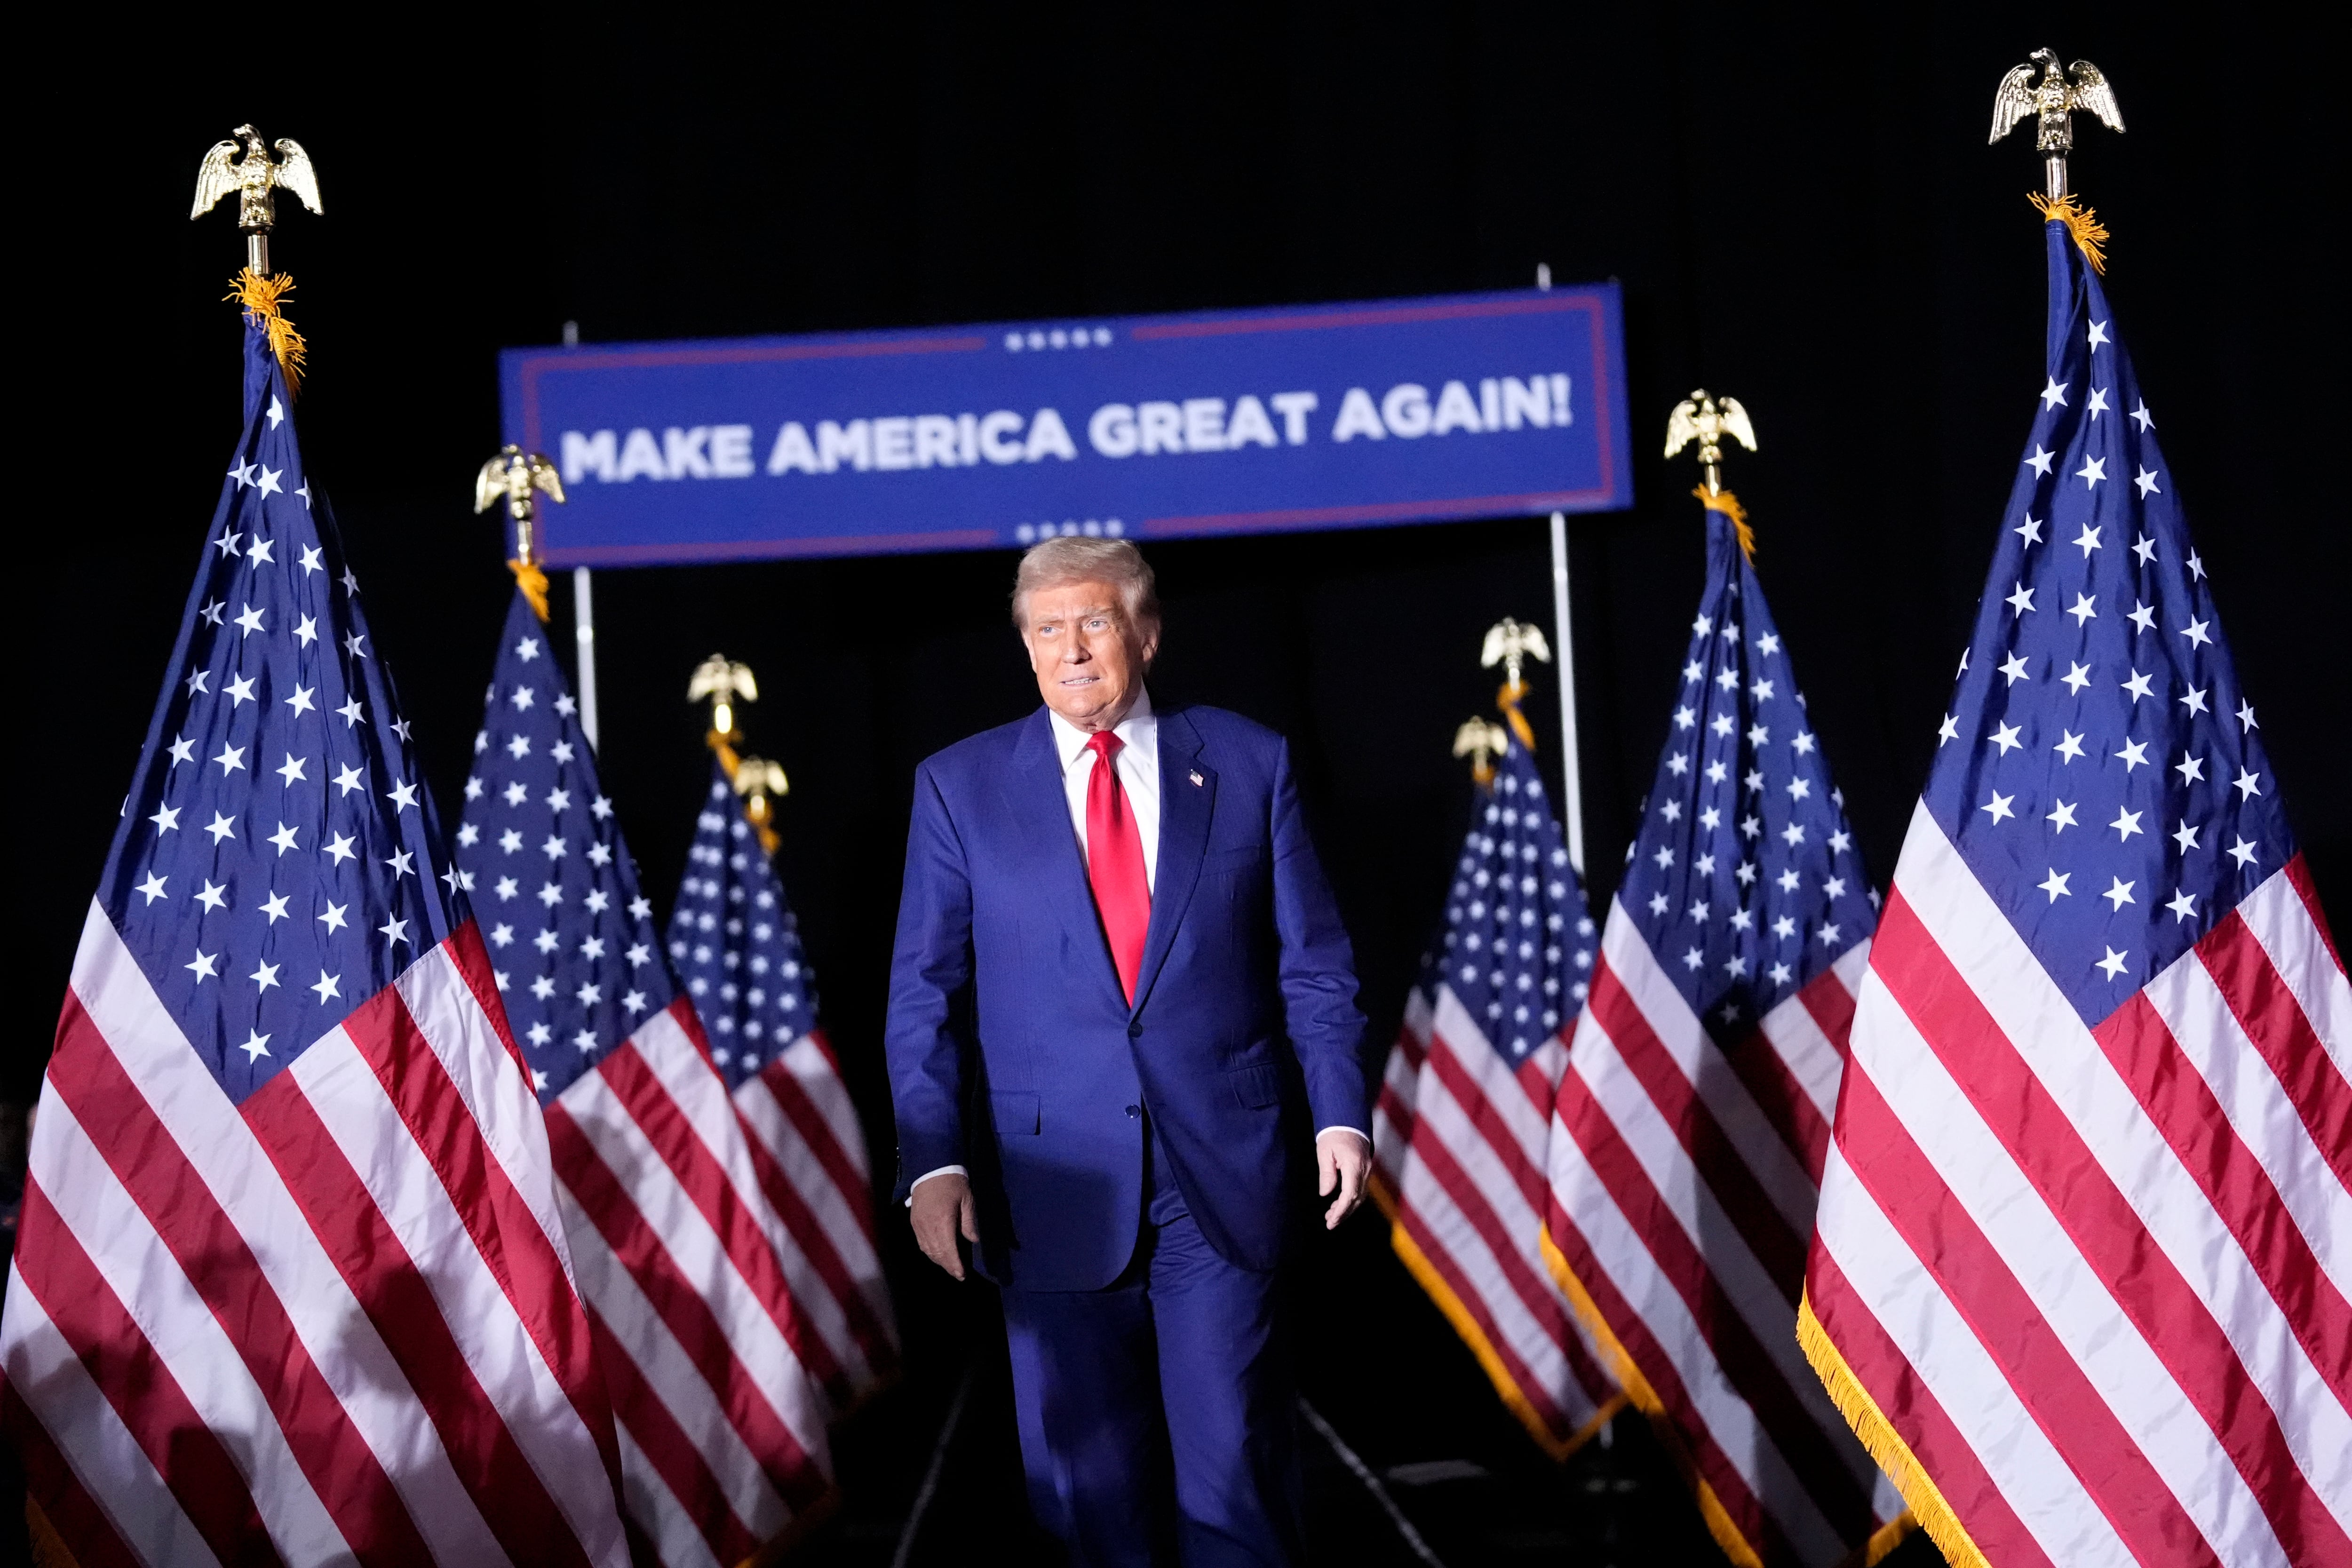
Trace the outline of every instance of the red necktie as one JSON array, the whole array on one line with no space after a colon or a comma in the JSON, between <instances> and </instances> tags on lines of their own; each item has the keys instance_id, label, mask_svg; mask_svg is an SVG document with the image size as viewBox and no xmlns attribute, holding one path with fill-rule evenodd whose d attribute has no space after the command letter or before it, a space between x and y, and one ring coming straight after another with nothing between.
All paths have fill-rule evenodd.
<instances>
[{"instance_id":1,"label":"red necktie","mask_svg":"<svg viewBox=\"0 0 2352 1568\"><path fill-rule=\"evenodd\" d=\"M1150 896L1140 837L1113 760L1125 744L1110 731L1098 731L1087 742L1097 759L1087 784L1087 877L1125 997L1132 1003L1143 952L1150 915Z\"/></svg>"}]
</instances>

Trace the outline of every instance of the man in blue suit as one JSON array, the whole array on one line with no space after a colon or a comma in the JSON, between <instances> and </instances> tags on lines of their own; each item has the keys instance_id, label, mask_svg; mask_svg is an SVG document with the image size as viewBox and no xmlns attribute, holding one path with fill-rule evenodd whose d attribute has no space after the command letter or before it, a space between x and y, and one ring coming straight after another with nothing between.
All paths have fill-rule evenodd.
<instances>
[{"instance_id":1,"label":"man in blue suit","mask_svg":"<svg viewBox=\"0 0 2352 1568\"><path fill-rule=\"evenodd\" d=\"M1013 611L1045 707L935 754L919 768L886 1036L899 1142L900 1190L925 1255L961 1280L967 1242L978 1270L1002 1287L1021 1444L1033 1511L1076 1564L1295 1564L1301 1559L1298 1488L1280 1284L1310 1126L1328 1227L1360 1205L1370 1163L1368 1089L1350 946L1304 825L1286 741L1253 721L1214 708L1155 712L1143 683L1160 634L1151 571L1124 541L1061 537L1029 551L1017 575Z\"/></svg>"}]
</instances>

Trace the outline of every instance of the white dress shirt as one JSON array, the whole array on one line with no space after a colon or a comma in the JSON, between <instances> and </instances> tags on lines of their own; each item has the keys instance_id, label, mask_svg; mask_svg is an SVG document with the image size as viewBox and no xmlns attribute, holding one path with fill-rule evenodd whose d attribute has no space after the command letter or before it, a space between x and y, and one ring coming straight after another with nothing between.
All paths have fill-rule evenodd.
<instances>
[{"instance_id":1,"label":"white dress shirt","mask_svg":"<svg viewBox=\"0 0 2352 1568\"><path fill-rule=\"evenodd\" d=\"M1158 724L1147 690L1139 694L1127 717L1110 731L1124 744L1113 759L1142 847L1148 889L1155 888L1160 839L1161 789L1157 740ZM1066 802L1082 862L1087 858L1087 805L1089 784L1098 759L1090 743L1092 736L1049 709L1048 717L1062 770ZM939 1174L969 1174L962 1165L947 1165L926 1173L909 1184L909 1205L913 1188ZM1353 1127L1335 1126L1320 1130L1318 1136L1338 1130L1351 1132L1370 1145L1370 1137Z\"/></svg>"}]
</instances>

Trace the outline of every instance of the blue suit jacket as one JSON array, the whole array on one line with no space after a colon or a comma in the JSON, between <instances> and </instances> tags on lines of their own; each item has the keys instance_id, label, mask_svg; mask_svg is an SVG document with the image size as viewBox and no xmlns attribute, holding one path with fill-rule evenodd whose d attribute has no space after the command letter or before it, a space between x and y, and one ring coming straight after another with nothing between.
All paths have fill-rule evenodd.
<instances>
[{"instance_id":1,"label":"blue suit jacket","mask_svg":"<svg viewBox=\"0 0 2352 1568\"><path fill-rule=\"evenodd\" d=\"M1141 1220L1145 1107L1202 1234L1227 1260L1255 1270L1275 1267L1301 1180L1307 1134L1297 1114L1301 1095L1316 1126L1370 1127L1350 946L1303 821L1284 739L1231 712L1197 706L1160 714L1160 836L1149 928L1133 1006L1123 998L1085 874L1045 710L933 755L919 768L886 1036L899 1143L899 1184L945 1164L969 1167L980 1209L979 1267L1000 1283L1044 1290L1097 1289L1118 1277L1131 1257Z\"/></svg>"}]
</instances>

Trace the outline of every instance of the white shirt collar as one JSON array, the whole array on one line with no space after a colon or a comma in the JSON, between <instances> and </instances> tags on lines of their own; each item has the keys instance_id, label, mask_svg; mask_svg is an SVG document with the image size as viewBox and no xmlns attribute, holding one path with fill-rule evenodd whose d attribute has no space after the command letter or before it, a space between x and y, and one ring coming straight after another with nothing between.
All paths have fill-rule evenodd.
<instances>
[{"instance_id":1,"label":"white shirt collar","mask_svg":"<svg viewBox=\"0 0 2352 1568\"><path fill-rule=\"evenodd\" d=\"M1156 720L1147 689L1139 691L1127 716L1111 731L1126 747L1149 746L1156 742ZM1063 772L1066 774L1088 747L1092 734L1076 727L1050 708L1047 711Z\"/></svg>"}]
</instances>

